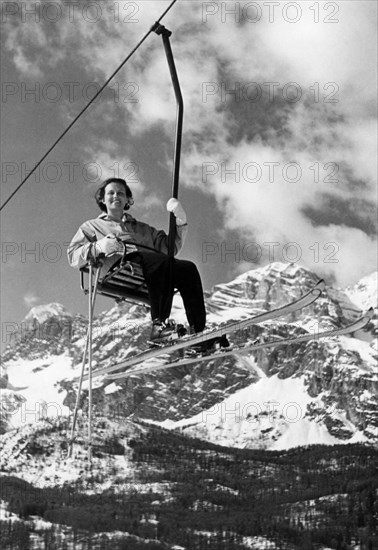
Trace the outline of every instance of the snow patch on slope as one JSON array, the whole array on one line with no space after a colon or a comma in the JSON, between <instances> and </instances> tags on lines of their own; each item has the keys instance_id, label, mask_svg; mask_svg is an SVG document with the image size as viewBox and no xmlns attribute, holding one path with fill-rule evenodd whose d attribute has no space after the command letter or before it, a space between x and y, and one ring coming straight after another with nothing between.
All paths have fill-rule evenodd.
<instances>
[{"instance_id":1,"label":"snow patch on slope","mask_svg":"<svg viewBox=\"0 0 378 550\"><path fill-rule=\"evenodd\" d=\"M10 419L10 428L17 428L23 425L36 422L44 418L63 416L69 415L69 408L62 404L66 396L66 391L58 391L57 382L65 378L72 379L72 359L65 353L32 360L22 359L15 359L7 363L7 373L13 385L25 387L17 393L23 400L22 405L15 410ZM7 399L8 390L4 389L1 393L2 401Z\"/></svg>"},{"instance_id":2,"label":"snow patch on slope","mask_svg":"<svg viewBox=\"0 0 378 550\"><path fill-rule=\"evenodd\" d=\"M345 336L340 336L340 342L343 348L354 352L358 353L361 358L366 364L368 368L365 370L368 372L374 372L375 369L376 371L377 363L376 357L377 351L376 347L378 342L374 341L371 343L361 340L357 338L353 338Z\"/></svg>"},{"instance_id":3,"label":"snow patch on slope","mask_svg":"<svg viewBox=\"0 0 378 550\"><path fill-rule=\"evenodd\" d=\"M237 392L223 401L193 417L175 422L164 422L160 425L170 429L179 429L186 434L213 442L225 446L233 446L241 448L264 448L274 450L288 449L299 446L313 444L340 444L340 440L329 434L325 424L306 418L307 405L317 403L320 398L311 398L307 392L303 378L280 379L277 375L269 377L263 377L255 383Z\"/></svg>"}]
</instances>

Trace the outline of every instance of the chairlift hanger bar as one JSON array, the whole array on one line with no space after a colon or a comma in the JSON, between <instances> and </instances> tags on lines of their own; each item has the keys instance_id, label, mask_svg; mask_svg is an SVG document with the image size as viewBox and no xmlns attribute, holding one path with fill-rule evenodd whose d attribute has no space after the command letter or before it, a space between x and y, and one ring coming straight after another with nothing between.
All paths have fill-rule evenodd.
<instances>
[{"instance_id":1,"label":"chairlift hanger bar","mask_svg":"<svg viewBox=\"0 0 378 550\"><path fill-rule=\"evenodd\" d=\"M12 193L0 208L0 212L6 206L18 191L26 182L56 146L61 140L65 136L78 120L90 106L100 95L115 76L144 42L152 32L155 32L156 27L165 16L171 9L178 0L173 0L168 7L154 24L123 61L102 86L82 110L74 119L57 139L38 162Z\"/></svg>"},{"instance_id":2,"label":"chairlift hanger bar","mask_svg":"<svg viewBox=\"0 0 378 550\"><path fill-rule=\"evenodd\" d=\"M160 23L156 22L152 28L155 33L162 36L164 46L170 72L176 100L177 106L176 132L174 156L174 164L172 188L172 197L177 199L178 197L179 178L183 120L183 113L184 109L182 96L175 64L169 38L172 33L162 25ZM168 250L168 256L173 257L174 253L176 230L175 216L171 212L169 219Z\"/></svg>"}]
</instances>

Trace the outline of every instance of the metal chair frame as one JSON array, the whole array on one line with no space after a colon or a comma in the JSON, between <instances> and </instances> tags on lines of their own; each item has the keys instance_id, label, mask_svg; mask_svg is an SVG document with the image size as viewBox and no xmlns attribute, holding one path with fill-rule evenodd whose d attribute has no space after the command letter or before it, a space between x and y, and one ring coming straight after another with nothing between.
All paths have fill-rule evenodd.
<instances>
[{"instance_id":1,"label":"metal chair frame","mask_svg":"<svg viewBox=\"0 0 378 550\"><path fill-rule=\"evenodd\" d=\"M147 286L145 282L141 265L133 257L135 253L127 254L127 249L125 246L125 253L123 257L110 268L103 278L98 280L96 292L106 297L112 298L119 302L128 302L149 305L149 296ZM89 274L89 267L87 266L80 270L80 286L84 293L88 294L89 283L85 285L85 276ZM141 249L149 250L155 252L156 250L147 246L132 242L125 242L124 245L134 245Z\"/></svg>"},{"instance_id":2,"label":"metal chair frame","mask_svg":"<svg viewBox=\"0 0 378 550\"><path fill-rule=\"evenodd\" d=\"M128 257L126 245L123 258L109 270L100 281L101 264L92 260L86 267L81 270L81 287L85 294L88 294L88 327L86 341L82 361L81 374L79 382L69 444L69 456L72 456L73 445L85 367L88 358L89 389L88 396L88 459L90 464L92 460L92 407L93 403L92 380L92 349L93 317L97 293L116 300L149 305L148 289L144 280L141 266ZM171 197L178 198L179 177L183 118L183 101L169 39L172 33L159 23L155 23L151 30L162 37L175 95L177 108L176 131L174 154L174 165ZM176 229L175 216L170 212L169 223L168 246L168 254L170 258L174 256ZM135 243L137 247L145 248L156 251L148 247ZM85 274L88 274L88 284L85 286Z\"/></svg>"}]
</instances>

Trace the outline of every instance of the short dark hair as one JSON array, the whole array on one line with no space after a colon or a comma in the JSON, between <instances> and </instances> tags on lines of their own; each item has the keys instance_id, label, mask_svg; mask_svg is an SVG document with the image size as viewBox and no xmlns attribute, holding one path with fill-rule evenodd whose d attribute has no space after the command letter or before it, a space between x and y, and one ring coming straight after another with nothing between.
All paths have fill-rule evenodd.
<instances>
[{"instance_id":1,"label":"short dark hair","mask_svg":"<svg viewBox=\"0 0 378 550\"><path fill-rule=\"evenodd\" d=\"M102 211L107 212L106 205L102 202L104 198L105 194L105 189L108 184L113 183L117 183L123 185L125 189L127 200L128 198L128 204L126 204L124 210L128 210L132 204L134 204L133 196L131 190L124 179L111 177L105 180L95 194L95 199L97 204Z\"/></svg>"}]
</instances>

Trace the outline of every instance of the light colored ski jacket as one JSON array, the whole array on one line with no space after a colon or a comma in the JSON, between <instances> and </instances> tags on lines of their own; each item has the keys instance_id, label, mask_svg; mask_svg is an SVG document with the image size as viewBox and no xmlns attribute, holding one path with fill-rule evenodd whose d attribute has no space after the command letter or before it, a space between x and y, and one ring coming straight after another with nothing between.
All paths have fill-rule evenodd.
<instances>
[{"instance_id":1,"label":"light colored ski jacket","mask_svg":"<svg viewBox=\"0 0 378 550\"><path fill-rule=\"evenodd\" d=\"M148 224L138 221L129 214L125 213L121 223L104 212L94 219L84 222L77 231L68 247L67 252L69 264L73 267L79 269L83 267L92 259L96 258L96 254L94 243L98 240L110 234L114 235L122 240L147 246L163 253L168 253L168 235L162 230L158 230ZM187 225L182 226L176 226L175 253L177 253L181 250L187 233ZM100 276L102 278L111 267L122 257L122 253L116 253L112 255L104 258ZM137 247L128 247L128 251L137 250Z\"/></svg>"}]
</instances>

